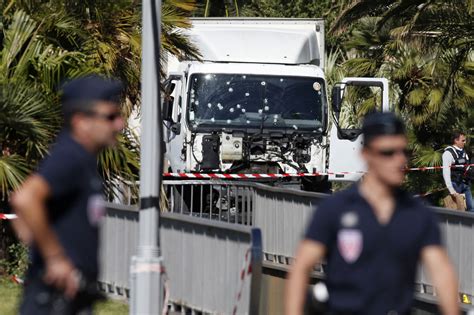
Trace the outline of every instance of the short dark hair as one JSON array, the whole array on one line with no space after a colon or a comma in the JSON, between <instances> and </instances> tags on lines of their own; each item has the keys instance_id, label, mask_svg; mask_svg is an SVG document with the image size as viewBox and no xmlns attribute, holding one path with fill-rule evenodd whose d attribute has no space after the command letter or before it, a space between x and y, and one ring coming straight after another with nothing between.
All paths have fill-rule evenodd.
<instances>
[{"instance_id":1,"label":"short dark hair","mask_svg":"<svg viewBox=\"0 0 474 315\"><path fill-rule=\"evenodd\" d=\"M454 144L454 141L460 137L462 135L464 135L465 137L466 133L465 132L458 130L457 130L453 132L452 135L452 139L451 139Z\"/></svg>"},{"instance_id":2,"label":"short dark hair","mask_svg":"<svg viewBox=\"0 0 474 315\"><path fill-rule=\"evenodd\" d=\"M362 132L364 139L363 146L367 147L375 138L386 135L406 135L405 126L402 120L393 113L391 112L375 112L367 115L364 119L362 127Z\"/></svg>"}]
</instances>

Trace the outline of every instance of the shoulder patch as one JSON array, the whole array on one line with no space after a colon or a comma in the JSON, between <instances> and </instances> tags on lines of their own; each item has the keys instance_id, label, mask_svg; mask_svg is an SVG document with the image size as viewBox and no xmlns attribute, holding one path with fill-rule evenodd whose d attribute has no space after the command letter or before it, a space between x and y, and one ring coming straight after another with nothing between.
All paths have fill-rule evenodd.
<instances>
[{"instance_id":1,"label":"shoulder patch","mask_svg":"<svg viewBox=\"0 0 474 315\"><path fill-rule=\"evenodd\" d=\"M338 249L341 256L347 263L351 264L355 262L360 256L362 252L363 248L363 236L361 231L356 229L343 229L338 232L337 239Z\"/></svg>"}]
</instances>

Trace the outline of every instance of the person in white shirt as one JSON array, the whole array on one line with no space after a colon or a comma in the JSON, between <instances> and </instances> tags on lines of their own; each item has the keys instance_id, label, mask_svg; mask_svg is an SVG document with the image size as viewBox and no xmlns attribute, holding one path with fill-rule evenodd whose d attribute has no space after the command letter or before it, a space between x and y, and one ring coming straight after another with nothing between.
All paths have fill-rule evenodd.
<instances>
[{"instance_id":1,"label":"person in white shirt","mask_svg":"<svg viewBox=\"0 0 474 315\"><path fill-rule=\"evenodd\" d=\"M472 199L471 187L470 179L465 176L465 169L464 165L469 164L469 158L464 149L466 142L466 135L462 132L457 131L453 135L453 144L445 149L442 156L443 166L443 178L447 188L452 196L459 194L464 194L466 198L467 211L474 211ZM459 166L457 167L451 167L453 166Z\"/></svg>"}]
</instances>

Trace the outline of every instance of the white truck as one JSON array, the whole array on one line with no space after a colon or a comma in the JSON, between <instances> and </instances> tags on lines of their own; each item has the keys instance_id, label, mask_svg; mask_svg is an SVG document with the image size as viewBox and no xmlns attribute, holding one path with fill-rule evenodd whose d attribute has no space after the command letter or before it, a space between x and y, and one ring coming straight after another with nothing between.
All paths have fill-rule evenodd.
<instances>
[{"instance_id":1,"label":"white truck","mask_svg":"<svg viewBox=\"0 0 474 315\"><path fill-rule=\"evenodd\" d=\"M167 63L167 76L163 106L163 117L165 128L166 158L167 171L173 173L218 173L275 174L326 173L330 171L329 176L306 176L304 189L323 192L329 180L352 181L357 179L364 167L357 153L362 140L358 129L342 129L338 122L344 90L350 85L380 88L382 110L388 110L388 82L382 78L346 78L336 85L333 91L333 124L329 124L330 116L324 71L324 22L320 19L281 19L197 18L192 20L193 27L185 32L202 55L201 60L181 60L170 58Z\"/></svg>"}]
</instances>

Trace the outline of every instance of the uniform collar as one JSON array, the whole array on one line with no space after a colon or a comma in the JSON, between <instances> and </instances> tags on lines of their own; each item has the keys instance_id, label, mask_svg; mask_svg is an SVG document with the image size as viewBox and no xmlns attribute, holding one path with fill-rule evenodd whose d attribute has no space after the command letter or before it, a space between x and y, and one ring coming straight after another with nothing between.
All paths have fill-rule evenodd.
<instances>
[{"instance_id":1,"label":"uniform collar","mask_svg":"<svg viewBox=\"0 0 474 315\"><path fill-rule=\"evenodd\" d=\"M396 209L402 209L410 206L414 204L414 200L408 192L401 188L400 188L394 191L396 205ZM351 200L356 201L363 202L368 204L364 197L360 194L359 187L360 182L356 182L358 183L353 184L348 190L349 195L351 199Z\"/></svg>"}]
</instances>

